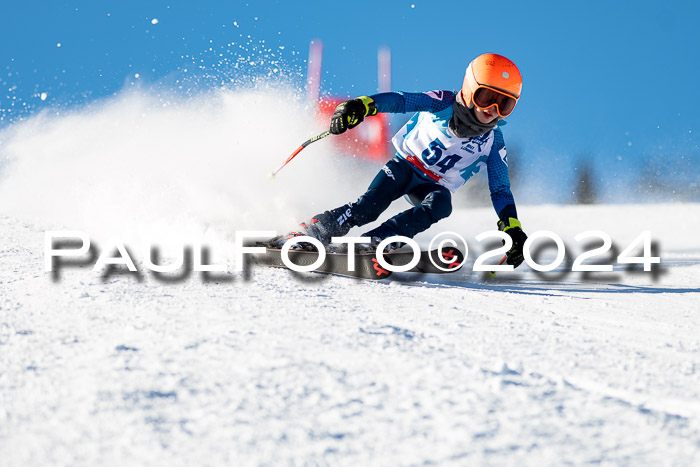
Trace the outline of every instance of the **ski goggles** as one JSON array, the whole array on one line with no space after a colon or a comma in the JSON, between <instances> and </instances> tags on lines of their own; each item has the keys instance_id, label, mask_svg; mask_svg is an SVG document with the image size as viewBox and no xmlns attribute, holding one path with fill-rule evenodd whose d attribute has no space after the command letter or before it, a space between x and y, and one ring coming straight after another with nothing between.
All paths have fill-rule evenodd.
<instances>
[{"instance_id":1,"label":"ski goggles","mask_svg":"<svg viewBox=\"0 0 700 467\"><path fill-rule=\"evenodd\" d=\"M502 118L504 118L511 114L517 102L516 98L499 90L483 85L479 85L472 95L473 103L482 110L484 110L496 105L497 114Z\"/></svg>"}]
</instances>

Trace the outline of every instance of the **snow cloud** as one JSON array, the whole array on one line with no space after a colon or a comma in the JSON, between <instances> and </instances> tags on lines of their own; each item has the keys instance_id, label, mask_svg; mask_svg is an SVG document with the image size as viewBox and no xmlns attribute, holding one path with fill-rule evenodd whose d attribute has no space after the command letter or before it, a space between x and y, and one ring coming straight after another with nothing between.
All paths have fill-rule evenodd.
<instances>
[{"instance_id":1,"label":"snow cloud","mask_svg":"<svg viewBox=\"0 0 700 467\"><path fill-rule=\"evenodd\" d=\"M336 156L328 139L309 146L271 182L266 175L278 167L303 141L325 129L325 122L317 121L312 110L291 91L270 86L249 90L219 90L195 97L164 98L145 91L128 92L85 108L57 115L46 112L0 132L0 214L37 221L55 227L85 230L94 238L117 236L122 240L186 241L204 234L226 238L229 232L248 229L286 231L316 213L354 199L368 183L368 176L355 177L347 161Z\"/></svg>"}]
</instances>

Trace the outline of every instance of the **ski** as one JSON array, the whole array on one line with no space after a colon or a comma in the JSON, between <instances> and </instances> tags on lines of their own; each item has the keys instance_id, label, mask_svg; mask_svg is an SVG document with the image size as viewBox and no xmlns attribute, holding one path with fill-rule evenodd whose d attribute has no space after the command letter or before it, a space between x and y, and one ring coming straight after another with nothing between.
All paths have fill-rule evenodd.
<instances>
[{"instance_id":1,"label":"ski","mask_svg":"<svg viewBox=\"0 0 700 467\"><path fill-rule=\"evenodd\" d=\"M453 273L459 269L464 261L464 255L458 248L446 247L441 250L435 249L428 251L421 251L421 255L418 264L406 272L413 273L421 273L438 274ZM395 266L402 266L408 264L413 258L413 251L409 249L408 251L397 251L386 253L384 256L388 262Z\"/></svg>"},{"instance_id":2,"label":"ski","mask_svg":"<svg viewBox=\"0 0 700 467\"><path fill-rule=\"evenodd\" d=\"M382 280L391 276L392 272L380 265L374 252L359 252L355 254L355 271L349 271L349 255L345 253L327 252L325 261L313 271L372 280ZM458 270L464 259L462 252L455 248L446 248L441 252L437 249L430 251L422 251L417 265L405 272L414 273L424 273L437 274L450 273ZM271 267L287 268L282 259L281 249L267 248L265 254L258 254L251 256L255 264ZM291 262L300 266L306 266L315 263L318 257L318 253L314 251L300 250L289 250L288 255ZM385 261L393 266L403 266L409 264L413 257L413 251L396 251L383 254ZM436 263L440 268L436 267Z\"/></svg>"},{"instance_id":3,"label":"ski","mask_svg":"<svg viewBox=\"0 0 700 467\"><path fill-rule=\"evenodd\" d=\"M318 272L372 280L380 280L390 277L392 273L381 266L373 253L355 253L355 266L354 271L349 271L348 254L328 252L323 263L313 271ZM259 265L289 269L282 260L281 249L266 248L266 254L257 254L252 256L253 262ZM315 251L297 250L289 250L288 257L291 262L299 266L306 266L315 263L319 254Z\"/></svg>"}]
</instances>

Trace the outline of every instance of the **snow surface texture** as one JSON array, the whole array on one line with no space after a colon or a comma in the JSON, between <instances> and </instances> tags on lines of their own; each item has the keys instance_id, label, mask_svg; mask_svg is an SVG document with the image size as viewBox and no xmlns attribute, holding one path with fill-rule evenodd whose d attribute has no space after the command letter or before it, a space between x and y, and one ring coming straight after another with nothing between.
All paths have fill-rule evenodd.
<instances>
[{"instance_id":1,"label":"snow surface texture","mask_svg":"<svg viewBox=\"0 0 700 467\"><path fill-rule=\"evenodd\" d=\"M60 118L44 115L0 133L1 155L6 161L0 183L0 465L267 465L562 464L697 465L700 461L700 316L697 302L700 279L700 204L593 206L518 206L526 231L553 230L577 253L576 233L603 229L622 249L644 229L660 242L663 272L657 280L643 273L581 279L580 272L549 282L525 267L488 283L470 271L475 252L464 271L444 276L395 275L396 280L378 283L312 274L304 281L283 270L255 268L249 280L234 272L209 282L194 274L174 282L115 273L104 280L88 267L64 269L56 282L43 269L43 231L56 228L83 229L96 241L113 235L132 246L149 239L161 245L201 238L233 269L229 258L233 230L278 228L355 197L370 180L364 171L324 152L323 142L310 147L271 184L263 177L318 128L296 116L303 110L291 100L253 92L204 97L169 107L135 94ZM495 213L487 208L458 211L417 239L424 244L438 231L460 231L476 251L475 235L494 227ZM264 109L280 108L290 129L271 135L243 111L258 102Z\"/></svg>"}]
</instances>

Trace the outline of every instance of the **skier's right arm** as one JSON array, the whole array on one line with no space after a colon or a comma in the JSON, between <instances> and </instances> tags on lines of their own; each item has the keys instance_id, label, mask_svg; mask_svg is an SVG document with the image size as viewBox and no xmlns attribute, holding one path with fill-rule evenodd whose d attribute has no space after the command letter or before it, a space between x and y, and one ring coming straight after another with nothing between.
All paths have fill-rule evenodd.
<instances>
[{"instance_id":1,"label":"skier's right arm","mask_svg":"<svg viewBox=\"0 0 700 467\"><path fill-rule=\"evenodd\" d=\"M366 116L372 116L378 113L400 113L425 111L438 112L452 105L455 99L454 93L450 91L431 91L424 93L389 92L368 96L364 96L344 102L337 106L331 120L330 133L335 134L340 134L360 124Z\"/></svg>"},{"instance_id":2,"label":"skier's right arm","mask_svg":"<svg viewBox=\"0 0 700 467\"><path fill-rule=\"evenodd\" d=\"M455 100L455 95L452 91L440 90L420 93L398 92L389 92L377 94L369 96L375 103L378 113L410 113L423 111L438 112L452 105Z\"/></svg>"}]
</instances>

